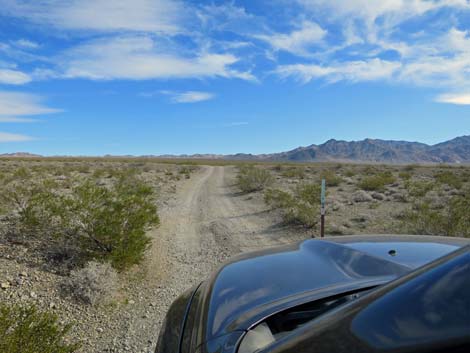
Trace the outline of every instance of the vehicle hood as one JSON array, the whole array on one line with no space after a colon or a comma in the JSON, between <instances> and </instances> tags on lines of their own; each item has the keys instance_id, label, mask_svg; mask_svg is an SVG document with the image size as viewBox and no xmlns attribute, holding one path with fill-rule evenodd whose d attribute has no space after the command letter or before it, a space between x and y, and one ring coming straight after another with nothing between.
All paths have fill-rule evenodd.
<instances>
[{"instance_id":1,"label":"vehicle hood","mask_svg":"<svg viewBox=\"0 0 470 353\"><path fill-rule=\"evenodd\" d=\"M344 292L381 285L401 276L422 265L459 248L463 244L455 244L450 240L439 242L423 242L421 237L417 242L413 237L401 238L382 237L378 240L362 236L358 237L321 240L311 239L296 244L238 256L222 266L213 276L203 283L200 294L204 327L203 341L207 341L233 332L246 330L265 317L288 307Z\"/></svg>"}]
</instances>

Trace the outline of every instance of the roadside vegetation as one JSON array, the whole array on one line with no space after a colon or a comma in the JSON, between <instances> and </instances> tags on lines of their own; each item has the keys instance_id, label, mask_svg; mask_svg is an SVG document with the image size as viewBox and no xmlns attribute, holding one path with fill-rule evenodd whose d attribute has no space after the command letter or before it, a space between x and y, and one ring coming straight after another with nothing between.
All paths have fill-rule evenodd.
<instances>
[{"instance_id":1,"label":"roadside vegetation","mask_svg":"<svg viewBox=\"0 0 470 353\"><path fill-rule=\"evenodd\" d=\"M317 164L285 164L279 163L274 165L262 164L249 166L260 174L263 169L271 174L269 186L253 188L254 198L262 201L281 218L283 224L300 225L304 226L315 234L319 234L320 190L321 179L325 179L328 193L326 205L327 212L326 223L327 233L336 235L369 233L376 234L399 233L440 235L469 237L470 213L470 167L405 165L406 166L316 163ZM239 176L244 173L242 168Z\"/></svg>"},{"instance_id":2,"label":"roadside vegetation","mask_svg":"<svg viewBox=\"0 0 470 353\"><path fill-rule=\"evenodd\" d=\"M320 206L320 186L317 184L298 184L296 188L292 191L285 191L277 189L267 189L264 195L265 202L274 209L280 210L284 222L288 224L297 224L309 227L314 227L318 222L318 217Z\"/></svg>"},{"instance_id":3,"label":"roadside vegetation","mask_svg":"<svg viewBox=\"0 0 470 353\"><path fill-rule=\"evenodd\" d=\"M271 174L268 170L264 169L258 168L252 165L243 165L239 167L239 173L237 179L238 185L242 192L248 193L262 190L269 186L273 183L273 178Z\"/></svg>"},{"instance_id":4,"label":"roadside vegetation","mask_svg":"<svg viewBox=\"0 0 470 353\"><path fill-rule=\"evenodd\" d=\"M34 306L24 306L14 305L12 306L0 303L0 352L5 353L72 353L77 351L80 346L78 343L66 343L66 337L71 327L70 325L61 326L56 315L46 312L41 312Z\"/></svg>"},{"instance_id":5,"label":"roadside vegetation","mask_svg":"<svg viewBox=\"0 0 470 353\"><path fill-rule=\"evenodd\" d=\"M361 181L359 182L358 187L364 190L369 191L384 191L386 186L395 183L396 179L394 175L389 171L381 172L374 175L368 176L363 177Z\"/></svg>"},{"instance_id":6,"label":"roadside vegetation","mask_svg":"<svg viewBox=\"0 0 470 353\"><path fill-rule=\"evenodd\" d=\"M35 238L40 241L44 240L44 246L48 242L62 248L58 250L81 266L87 261L95 259L110 263L117 271L122 271L140 262L150 241L146 234L146 229L159 223L152 187L138 178L131 172L116 173L106 185L99 184L95 178L87 177L80 180L71 181L70 185L62 185L55 180L48 178L34 178L19 168L3 186L2 199L4 208L11 210L6 218L7 236L11 239L20 239L27 242L29 238Z\"/></svg>"}]
</instances>

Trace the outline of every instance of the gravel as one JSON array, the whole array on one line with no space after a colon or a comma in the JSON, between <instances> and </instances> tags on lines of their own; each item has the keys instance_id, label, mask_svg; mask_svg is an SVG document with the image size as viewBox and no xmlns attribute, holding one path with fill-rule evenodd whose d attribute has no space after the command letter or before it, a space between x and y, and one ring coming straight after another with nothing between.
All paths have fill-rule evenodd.
<instances>
[{"instance_id":1,"label":"gravel","mask_svg":"<svg viewBox=\"0 0 470 353\"><path fill-rule=\"evenodd\" d=\"M31 303L58 314L61 325L75 323L68 339L82 341L83 345L80 352L92 353L113 352L153 352L160 327L169 306L182 292L199 283L228 258L242 251L248 251L286 243L301 239L305 234L286 231L281 232L276 228L274 215L268 213L261 199L240 195L234 186L236 171L233 167L203 167L188 180L184 179L166 187L166 191L160 195L159 206L161 226L149 233L153 239L153 245L149 250L143 264L120 277L118 298L109 305L92 306L77 302L60 288L65 278L59 271L47 270L38 265L39 260L22 245L0 244L0 301L11 303Z\"/></svg>"}]
</instances>

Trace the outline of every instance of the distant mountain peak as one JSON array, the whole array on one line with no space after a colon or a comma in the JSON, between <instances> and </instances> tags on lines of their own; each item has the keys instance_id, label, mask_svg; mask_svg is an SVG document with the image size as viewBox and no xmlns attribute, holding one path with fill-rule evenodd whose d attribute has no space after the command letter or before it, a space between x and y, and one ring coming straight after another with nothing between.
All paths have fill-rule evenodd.
<instances>
[{"instance_id":1,"label":"distant mountain peak","mask_svg":"<svg viewBox=\"0 0 470 353\"><path fill-rule=\"evenodd\" d=\"M10 153L0 154L0 157L41 157L41 155L29 153L27 152L13 152L15 153Z\"/></svg>"},{"instance_id":2,"label":"distant mountain peak","mask_svg":"<svg viewBox=\"0 0 470 353\"><path fill-rule=\"evenodd\" d=\"M428 145L423 143L417 142L386 140L368 138L358 141L349 141L330 139L323 143L318 145L314 144L306 147L299 147L286 152L254 156L248 159L261 160L303 162L337 161L354 162L404 163L470 163L470 136L462 136L439 144L433 145ZM229 160L232 156L226 156Z\"/></svg>"}]
</instances>

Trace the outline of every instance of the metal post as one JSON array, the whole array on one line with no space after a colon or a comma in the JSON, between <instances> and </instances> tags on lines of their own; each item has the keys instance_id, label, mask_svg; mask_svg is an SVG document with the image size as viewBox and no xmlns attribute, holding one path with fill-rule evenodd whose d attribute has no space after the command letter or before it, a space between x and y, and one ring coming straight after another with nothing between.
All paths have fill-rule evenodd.
<instances>
[{"instance_id":1,"label":"metal post","mask_svg":"<svg viewBox=\"0 0 470 353\"><path fill-rule=\"evenodd\" d=\"M321 186L321 227L320 231L322 239L324 237L325 223L325 210L326 188L326 184L325 179L322 179Z\"/></svg>"}]
</instances>

